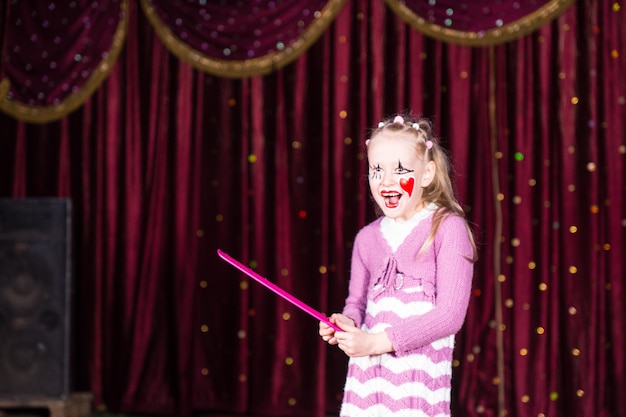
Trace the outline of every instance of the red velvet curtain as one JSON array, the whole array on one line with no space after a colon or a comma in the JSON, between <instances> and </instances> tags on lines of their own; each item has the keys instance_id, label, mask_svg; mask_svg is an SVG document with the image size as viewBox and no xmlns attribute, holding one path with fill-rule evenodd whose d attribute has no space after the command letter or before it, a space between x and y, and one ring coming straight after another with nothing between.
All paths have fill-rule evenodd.
<instances>
[{"instance_id":1,"label":"red velvet curtain","mask_svg":"<svg viewBox=\"0 0 626 417\"><path fill-rule=\"evenodd\" d=\"M379 1L348 1L322 36L294 62L263 77L229 79L210 75L171 55L135 2L128 1L126 38L122 52L102 86L76 111L57 121L34 125L0 113L0 196L70 196L74 204L75 265L74 376L76 388L93 391L95 407L123 412L180 415L206 410L284 416L319 416L338 411L347 359L317 338L317 323L225 264L214 253L220 247L323 312L340 311L346 294L351 243L358 229L374 216L366 185L363 142L368 130L383 116L407 109L433 118L454 163L457 188L476 232L480 250L467 324L457 338L453 402L457 415L480 416L605 416L626 415L621 393L626 392L624 295L626 235L626 99L624 14L617 2L585 0L530 36L498 46L472 48L444 43L420 34Z\"/></svg>"}]
</instances>

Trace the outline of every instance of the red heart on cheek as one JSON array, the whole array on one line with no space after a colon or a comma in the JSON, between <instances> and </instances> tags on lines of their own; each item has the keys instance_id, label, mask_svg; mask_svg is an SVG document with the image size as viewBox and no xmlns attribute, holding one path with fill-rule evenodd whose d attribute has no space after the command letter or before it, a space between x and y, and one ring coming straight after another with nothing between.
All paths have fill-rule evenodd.
<instances>
[{"instance_id":1,"label":"red heart on cheek","mask_svg":"<svg viewBox=\"0 0 626 417\"><path fill-rule=\"evenodd\" d=\"M404 178L400 179L399 183L403 190L405 190L409 195L410 198L412 194L414 187L414 178L412 177L407 179Z\"/></svg>"}]
</instances>

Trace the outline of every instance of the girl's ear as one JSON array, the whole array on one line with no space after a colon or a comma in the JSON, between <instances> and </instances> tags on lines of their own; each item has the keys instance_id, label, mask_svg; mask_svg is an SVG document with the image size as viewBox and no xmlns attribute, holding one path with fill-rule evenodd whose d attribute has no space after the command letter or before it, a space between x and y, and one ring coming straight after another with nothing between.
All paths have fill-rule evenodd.
<instances>
[{"instance_id":1,"label":"girl's ear","mask_svg":"<svg viewBox=\"0 0 626 417\"><path fill-rule=\"evenodd\" d=\"M436 166L434 162L435 161L429 161L426 165L423 173L422 174L421 186L424 187L428 187L432 182L434 178L436 171Z\"/></svg>"}]
</instances>

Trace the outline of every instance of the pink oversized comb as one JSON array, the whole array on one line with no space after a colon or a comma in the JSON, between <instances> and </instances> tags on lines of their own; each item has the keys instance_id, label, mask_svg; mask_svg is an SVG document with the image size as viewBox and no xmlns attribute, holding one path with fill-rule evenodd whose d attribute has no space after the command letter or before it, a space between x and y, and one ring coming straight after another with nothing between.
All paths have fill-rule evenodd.
<instances>
[{"instance_id":1,"label":"pink oversized comb","mask_svg":"<svg viewBox=\"0 0 626 417\"><path fill-rule=\"evenodd\" d=\"M333 323L324 315L281 288L267 279L263 277L219 249L216 251L220 257L227 262L249 276L286 300L318 320L323 322L337 331L342 331L337 325Z\"/></svg>"}]
</instances>

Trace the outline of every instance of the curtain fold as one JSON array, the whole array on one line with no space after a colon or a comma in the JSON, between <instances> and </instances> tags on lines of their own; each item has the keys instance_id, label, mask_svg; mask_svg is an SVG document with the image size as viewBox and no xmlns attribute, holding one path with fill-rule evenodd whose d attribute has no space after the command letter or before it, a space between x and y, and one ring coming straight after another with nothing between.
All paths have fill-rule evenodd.
<instances>
[{"instance_id":1,"label":"curtain fold","mask_svg":"<svg viewBox=\"0 0 626 417\"><path fill-rule=\"evenodd\" d=\"M236 79L211 75L172 54L136 2L128 2L126 44L106 78L78 110L46 123L34 123L0 113L0 197L65 196L73 198L75 254L74 378L76 389L92 391L97 411L187 416L199 412L319 417L337 413L347 364L344 354L318 340L317 323L224 263L215 254L218 247L325 313L339 312L346 296L352 238L375 215L367 187L364 139L381 117L407 110L432 118L453 162L455 184L480 248L466 324L457 336L453 385L453 411L466 416L605 416L626 414L620 394L626 390L624 280L623 254L626 243L626 135L626 96L623 11L616 2L584 0L577 3L538 31L504 44L476 47L441 42L416 30L381 1L347 1L320 37L292 62L267 75Z\"/></svg>"}]
</instances>

